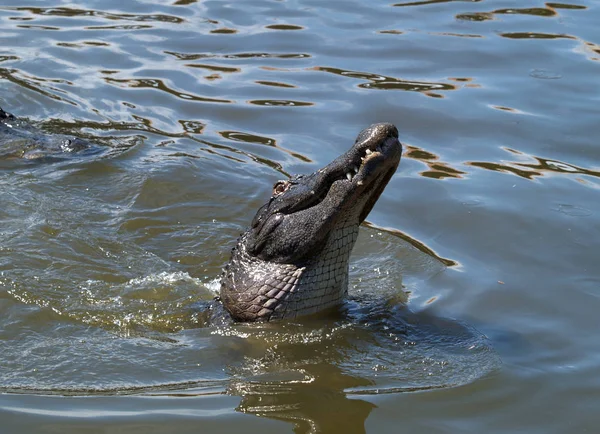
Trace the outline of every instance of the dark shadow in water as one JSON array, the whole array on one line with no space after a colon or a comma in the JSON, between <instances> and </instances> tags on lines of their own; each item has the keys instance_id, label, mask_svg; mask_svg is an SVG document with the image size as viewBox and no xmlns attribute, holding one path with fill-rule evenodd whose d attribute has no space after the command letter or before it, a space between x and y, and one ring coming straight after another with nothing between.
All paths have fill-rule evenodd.
<instances>
[{"instance_id":1,"label":"dark shadow in water","mask_svg":"<svg viewBox=\"0 0 600 434\"><path fill-rule=\"evenodd\" d=\"M305 321L274 325L243 325L233 326L256 348L262 347L265 355L257 357L248 354L244 364L229 367L233 378L226 392L243 397L237 411L292 423L296 433L342 432L353 433L364 433L366 420L375 405L359 397L384 393L401 393L454 387L469 383L497 368L500 363L496 353L490 349L477 331L460 323L423 312L413 312L401 305L393 305L393 301L365 304L356 299L343 309L338 320Z\"/></svg>"},{"instance_id":2,"label":"dark shadow in water","mask_svg":"<svg viewBox=\"0 0 600 434\"><path fill-rule=\"evenodd\" d=\"M345 388L363 385L366 380L346 375L334 364L322 363L314 367L323 375L316 378L310 383L292 382L284 385L241 382L232 384L228 390L229 394L241 396L242 399L236 410L240 412L287 422L293 424L295 433L318 433L339 432L352 434L365 433L365 422L375 405L367 401L349 396L344 392ZM331 388L331 380L338 382L338 387Z\"/></svg>"},{"instance_id":3,"label":"dark shadow in water","mask_svg":"<svg viewBox=\"0 0 600 434\"><path fill-rule=\"evenodd\" d=\"M224 360L229 379L221 381L192 381L106 389L66 389L36 390L28 388L4 390L13 393L36 393L73 396L90 395L138 395L186 398L224 393L241 397L237 411L293 424L295 433L319 433L324 432L365 433L365 423L375 404L360 398L372 395L436 390L468 384L497 369L502 364L497 354L488 344L486 338L474 329L459 322L434 315L425 311L414 312L393 300L366 301L355 297L342 308L325 316L286 322L255 324L236 324L226 321L221 325L205 324L213 335L222 336L224 346L238 341L238 351L244 356L239 362ZM224 313L219 305L216 310L218 316Z\"/></svg>"}]
</instances>

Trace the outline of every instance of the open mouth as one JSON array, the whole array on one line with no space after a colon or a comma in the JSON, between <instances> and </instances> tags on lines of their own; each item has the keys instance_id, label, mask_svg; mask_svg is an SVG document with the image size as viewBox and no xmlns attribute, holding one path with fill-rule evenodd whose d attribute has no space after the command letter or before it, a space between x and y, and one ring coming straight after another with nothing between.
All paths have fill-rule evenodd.
<instances>
[{"instance_id":1,"label":"open mouth","mask_svg":"<svg viewBox=\"0 0 600 434\"><path fill-rule=\"evenodd\" d=\"M359 154L360 162L356 161L349 168L345 173L345 178L351 182L356 179L356 183L358 186L363 185L365 179L375 166L379 164L386 159L395 145L399 145L398 139L394 137L388 137L383 141L366 148L363 152Z\"/></svg>"},{"instance_id":2,"label":"open mouth","mask_svg":"<svg viewBox=\"0 0 600 434\"><path fill-rule=\"evenodd\" d=\"M301 175L285 181L279 181L274 185L271 199L272 203L271 214L289 215L316 206L327 200L338 203L338 208L344 200L353 200L367 192L376 200L385 185L394 172L399 162L402 147L397 137L397 130L388 124L378 124L362 132L352 148L326 166L311 175ZM383 186L379 187L382 182Z\"/></svg>"}]
</instances>

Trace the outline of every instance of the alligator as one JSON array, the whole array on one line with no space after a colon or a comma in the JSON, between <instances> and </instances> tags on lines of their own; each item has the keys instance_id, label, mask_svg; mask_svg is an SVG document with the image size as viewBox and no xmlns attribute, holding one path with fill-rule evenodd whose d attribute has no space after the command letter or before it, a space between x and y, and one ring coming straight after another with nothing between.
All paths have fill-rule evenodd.
<instances>
[{"instance_id":1,"label":"alligator","mask_svg":"<svg viewBox=\"0 0 600 434\"><path fill-rule=\"evenodd\" d=\"M364 221L395 172L401 158L402 146L399 141L397 127L388 123L378 123L364 129L349 150L321 169L309 175L300 175L275 183L270 200L259 209L247 231L240 236L222 275L219 299L235 321L266 321L314 314L341 304L347 293L350 255L357 238L360 224ZM0 159L55 160L64 158L70 154L86 155L98 152L99 147L83 139L66 135L46 133L0 108Z\"/></svg>"},{"instance_id":2,"label":"alligator","mask_svg":"<svg viewBox=\"0 0 600 434\"><path fill-rule=\"evenodd\" d=\"M249 228L238 239L222 275L219 299L235 321L265 321L294 318L318 313L340 306L348 292L349 257L358 236L359 226L366 218L396 170L401 158L402 146L398 139L397 127L388 123L373 124L361 132L349 150L321 169L309 175L299 175L274 184L271 197L257 212Z\"/></svg>"},{"instance_id":3,"label":"alligator","mask_svg":"<svg viewBox=\"0 0 600 434\"><path fill-rule=\"evenodd\" d=\"M26 121L16 117L0 108L0 159L13 158L19 158L29 160L51 159L62 158L70 154L94 153L98 152L100 148L83 139L66 135L46 133L31 125Z\"/></svg>"}]
</instances>

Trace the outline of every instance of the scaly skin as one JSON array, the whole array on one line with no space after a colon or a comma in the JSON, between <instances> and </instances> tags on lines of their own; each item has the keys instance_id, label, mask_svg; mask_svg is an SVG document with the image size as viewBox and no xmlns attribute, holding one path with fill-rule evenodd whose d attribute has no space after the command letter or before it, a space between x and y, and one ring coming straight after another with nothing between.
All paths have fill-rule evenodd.
<instances>
[{"instance_id":1,"label":"scaly skin","mask_svg":"<svg viewBox=\"0 0 600 434\"><path fill-rule=\"evenodd\" d=\"M350 254L357 238L359 228L379 197L398 166L402 150L396 127L390 124L375 124L361 132L352 148L322 169L310 175L302 175L275 184L272 197L257 213L250 228L239 238L222 276L220 296L224 306L236 321L264 321L309 315L340 304L347 293Z\"/></svg>"}]
</instances>

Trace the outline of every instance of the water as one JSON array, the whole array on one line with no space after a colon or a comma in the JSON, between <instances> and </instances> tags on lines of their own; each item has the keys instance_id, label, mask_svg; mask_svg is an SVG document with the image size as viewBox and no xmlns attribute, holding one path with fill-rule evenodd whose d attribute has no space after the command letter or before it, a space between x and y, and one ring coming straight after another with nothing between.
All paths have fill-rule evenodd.
<instances>
[{"instance_id":1,"label":"water","mask_svg":"<svg viewBox=\"0 0 600 434\"><path fill-rule=\"evenodd\" d=\"M59 156L2 149L0 166L0 411L3 432L240 432L379 432L595 432L598 422L600 347L597 337L600 275L597 126L599 117L600 6L596 2L542 3L503 0L388 2L329 1L155 2L150 1L14 2L0 1L0 106L50 133L81 137L97 144L96 152ZM347 149L359 131L373 122L394 122L406 147L399 169L363 226L352 259L350 298L338 316L287 323L232 325L211 301L230 248L278 179L319 168Z\"/></svg>"}]
</instances>

